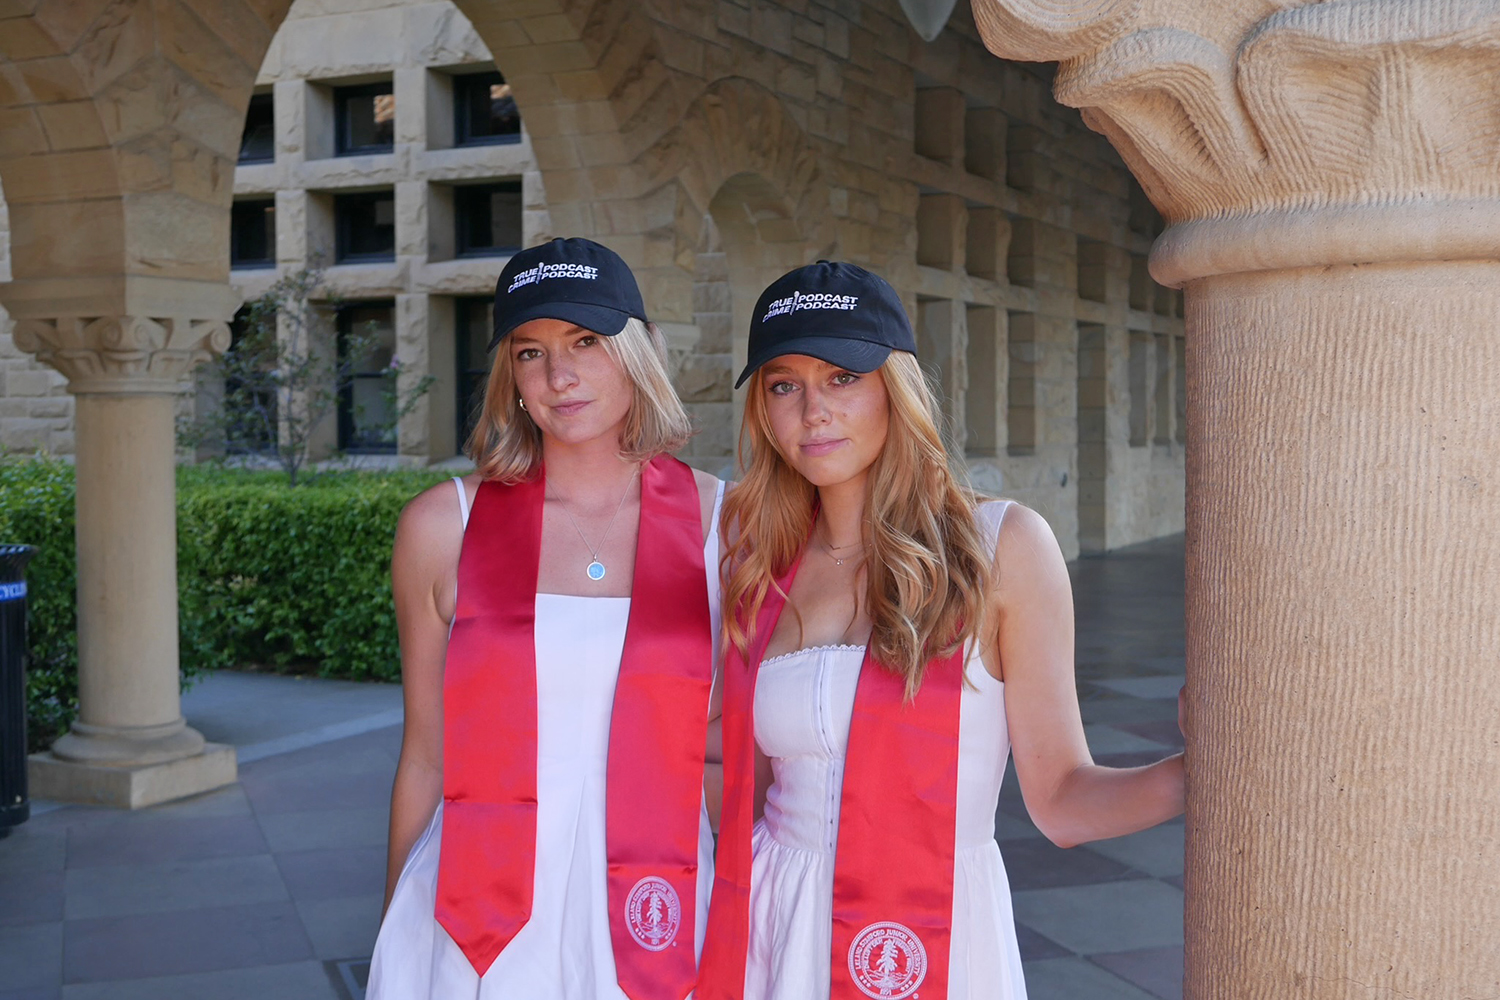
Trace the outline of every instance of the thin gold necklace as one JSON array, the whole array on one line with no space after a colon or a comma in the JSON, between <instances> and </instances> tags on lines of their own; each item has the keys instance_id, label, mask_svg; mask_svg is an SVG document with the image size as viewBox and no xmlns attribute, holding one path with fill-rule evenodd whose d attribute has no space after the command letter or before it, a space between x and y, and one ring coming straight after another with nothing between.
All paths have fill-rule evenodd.
<instances>
[{"instance_id":1,"label":"thin gold necklace","mask_svg":"<svg viewBox=\"0 0 1500 1000\"><path fill-rule=\"evenodd\" d=\"M574 517L561 497L554 494L553 498L563 510L591 554L591 560L586 569L586 574L591 581L599 582L606 576L606 568L599 558L599 552L602 548L628 494L635 477L633 473L604 533L597 547L591 545Z\"/></svg>"},{"instance_id":2,"label":"thin gold necklace","mask_svg":"<svg viewBox=\"0 0 1500 1000\"><path fill-rule=\"evenodd\" d=\"M825 550L826 554L835 562L836 566L843 566L846 559L853 558L850 556L840 557L835 553L839 550L851 548L857 545L861 547L860 557L863 557L863 539L854 542L836 546L826 542L820 542L821 547Z\"/></svg>"}]
</instances>

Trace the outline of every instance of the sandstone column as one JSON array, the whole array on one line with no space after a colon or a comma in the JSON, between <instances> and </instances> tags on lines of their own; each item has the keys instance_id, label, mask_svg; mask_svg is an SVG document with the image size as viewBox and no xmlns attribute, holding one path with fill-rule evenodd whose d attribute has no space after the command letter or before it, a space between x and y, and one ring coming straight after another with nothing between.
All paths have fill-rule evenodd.
<instances>
[{"instance_id":1,"label":"sandstone column","mask_svg":"<svg viewBox=\"0 0 1500 1000\"><path fill-rule=\"evenodd\" d=\"M231 306L228 288L157 280L150 283L150 296L126 295L120 299L177 299L178 315L143 301L144 309L101 315L100 304L117 296L88 294L37 300L35 285L8 287L7 304L16 315L15 343L65 374L76 397L76 511L80 716L48 753L32 755L30 781L35 796L135 808L232 783L237 775L233 748L208 743L185 723L180 711L176 561L174 407L181 377L200 361L229 347L230 333L222 316Z\"/></svg>"},{"instance_id":2,"label":"sandstone column","mask_svg":"<svg viewBox=\"0 0 1500 1000\"><path fill-rule=\"evenodd\" d=\"M1500 995L1500 626L1500 142L1500 7L1480 0L1259 0L974 0L975 17L991 50L1007 58L1060 60L1055 93L1114 143L1170 224L1151 256L1157 280L1186 289L1188 342L1188 677L1193 735L1189 748L1186 996L1193 998L1487 997Z\"/></svg>"}]
</instances>

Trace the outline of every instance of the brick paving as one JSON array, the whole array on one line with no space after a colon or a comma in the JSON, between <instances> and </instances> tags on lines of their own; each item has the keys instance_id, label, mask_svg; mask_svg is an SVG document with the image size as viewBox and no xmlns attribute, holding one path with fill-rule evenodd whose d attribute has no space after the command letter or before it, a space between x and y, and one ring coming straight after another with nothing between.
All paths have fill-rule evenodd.
<instances>
[{"instance_id":1,"label":"brick paving","mask_svg":"<svg viewBox=\"0 0 1500 1000\"><path fill-rule=\"evenodd\" d=\"M241 748L240 784L188 800L131 813L96 808L39 804L38 814L0 843L0 1000L358 1000L381 902L389 789L400 739L398 689L388 686L228 674L212 678L186 696L184 713L209 736ZM1182 995L1182 824L1178 821L1145 833L1064 851L1049 845L1028 821L1011 773L1002 794L996 825L1013 892L1031 1000L1175 1000ZM1156 758L1182 745L1175 723L1175 696L1183 674L1182 539L1176 537L1077 562L1072 568L1078 609L1078 678L1084 721L1096 760L1125 766Z\"/></svg>"}]
</instances>

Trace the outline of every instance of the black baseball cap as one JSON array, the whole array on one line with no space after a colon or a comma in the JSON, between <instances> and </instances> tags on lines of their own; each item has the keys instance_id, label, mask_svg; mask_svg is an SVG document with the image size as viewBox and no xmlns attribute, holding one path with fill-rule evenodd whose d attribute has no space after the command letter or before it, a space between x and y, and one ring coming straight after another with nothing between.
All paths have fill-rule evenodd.
<instances>
[{"instance_id":1,"label":"black baseball cap","mask_svg":"<svg viewBox=\"0 0 1500 1000\"><path fill-rule=\"evenodd\" d=\"M566 321L606 336L617 335L631 317L645 321L647 317L639 289L631 270L617 254L599 243L583 238L557 238L513 255L500 275L495 294L493 335L489 350L517 326L534 319L547 318Z\"/></svg>"},{"instance_id":2,"label":"black baseball cap","mask_svg":"<svg viewBox=\"0 0 1500 1000\"><path fill-rule=\"evenodd\" d=\"M915 337L909 319L897 293L885 280L855 264L822 260L791 271L774 282L761 294L753 313L749 337L748 362L734 386L740 387L754 371L775 357L791 354L810 356L853 372L865 373L880 367L893 349L916 353Z\"/></svg>"}]
</instances>

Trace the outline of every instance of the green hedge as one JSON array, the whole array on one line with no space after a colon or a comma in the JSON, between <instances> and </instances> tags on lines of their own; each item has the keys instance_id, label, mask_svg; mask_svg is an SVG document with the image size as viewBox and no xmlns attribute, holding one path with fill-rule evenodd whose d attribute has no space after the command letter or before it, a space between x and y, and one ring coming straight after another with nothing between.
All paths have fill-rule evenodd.
<instances>
[{"instance_id":1,"label":"green hedge","mask_svg":"<svg viewBox=\"0 0 1500 1000\"><path fill-rule=\"evenodd\" d=\"M291 489L280 474L200 467L184 467L178 474L178 565L181 659L184 680L206 669L251 665L351 679L397 680L399 659L389 582L391 544L398 513L411 496L445 477L428 471L322 473ZM31 601L29 723L32 746L45 745L66 727L76 711L76 631L72 467L54 459L31 459L0 464L0 540L30 543L43 549L28 572Z\"/></svg>"},{"instance_id":2,"label":"green hedge","mask_svg":"<svg viewBox=\"0 0 1500 1000\"><path fill-rule=\"evenodd\" d=\"M45 458L0 462L0 542L29 544L39 549L27 568L29 665L27 680L29 749L39 749L64 731L77 712L77 654L73 468L60 461Z\"/></svg>"}]
</instances>

